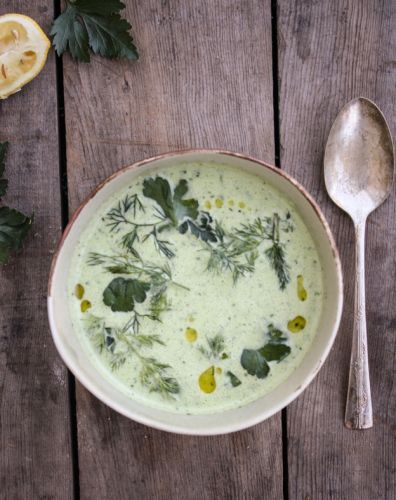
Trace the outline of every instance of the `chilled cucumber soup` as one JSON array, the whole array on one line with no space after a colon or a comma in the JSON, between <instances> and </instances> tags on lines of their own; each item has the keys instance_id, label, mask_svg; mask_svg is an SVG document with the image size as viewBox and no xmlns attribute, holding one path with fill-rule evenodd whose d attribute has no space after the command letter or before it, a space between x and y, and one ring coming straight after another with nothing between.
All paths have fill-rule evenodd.
<instances>
[{"instance_id":1,"label":"chilled cucumber soup","mask_svg":"<svg viewBox=\"0 0 396 500\"><path fill-rule=\"evenodd\" d=\"M114 387L140 403L173 412L191 414L209 414L245 405L276 389L303 360L317 330L323 302L323 288L321 263L311 235L291 202L258 176L233 167L211 163L186 163L146 174L142 173L104 203L80 238L73 257L68 284L69 305L74 328L100 374L113 383Z\"/></svg>"}]
</instances>

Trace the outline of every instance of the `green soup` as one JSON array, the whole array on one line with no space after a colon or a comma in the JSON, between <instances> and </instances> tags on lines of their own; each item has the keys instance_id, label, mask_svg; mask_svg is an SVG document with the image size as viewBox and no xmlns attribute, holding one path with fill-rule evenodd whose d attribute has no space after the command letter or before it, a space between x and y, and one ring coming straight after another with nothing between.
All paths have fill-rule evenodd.
<instances>
[{"instance_id":1,"label":"green soup","mask_svg":"<svg viewBox=\"0 0 396 500\"><path fill-rule=\"evenodd\" d=\"M311 235L293 205L277 190L257 176L235 168L211 163L188 163L161 170L158 174L137 176L132 183L105 202L79 240L73 257L68 286L70 310L74 327L103 377L109 378L116 387L138 402L173 412L194 414L213 413L242 406L272 391L293 372L303 359L314 337L321 313L323 288L321 263Z\"/></svg>"}]
</instances>

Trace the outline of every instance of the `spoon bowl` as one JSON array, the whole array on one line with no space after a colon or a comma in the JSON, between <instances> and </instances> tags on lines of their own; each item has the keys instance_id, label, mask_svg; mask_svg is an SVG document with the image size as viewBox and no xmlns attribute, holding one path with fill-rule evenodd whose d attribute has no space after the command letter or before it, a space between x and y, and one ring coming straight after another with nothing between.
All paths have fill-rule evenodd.
<instances>
[{"instance_id":1,"label":"spoon bowl","mask_svg":"<svg viewBox=\"0 0 396 500\"><path fill-rule=\"evenodd\" d=\"M367 216L386 200L391 191L394 174L394 153L392 140L388 125L382 113L373 102L360 96L346 104L337 117L331 129L325 151L324 162L324 171L326 188L333 201L342 209L350 215L355 225L356 243L355 257L356 261L355 296L353 337L345 420L346 427L352 429L363 429L372 427L372 409L368 362L365 302L365 277L364 272L365 250L365 230Z\"/></svg>"},{"instance_id":2,"label":"spoon bowl","mask_svg":"<svg viewBox=\"0 0 396 500\"><path fill-rule=\"evenodd\" d=\"M394 172L394 156L392 138L386 120L377 106L371 101L360 96L346 104L337 117L331 129L325 150L324 165L325 180L327 191L334 202L354 219L362 219L383 203L390 193L392 188Z\"/></svg>"}]
</instances>

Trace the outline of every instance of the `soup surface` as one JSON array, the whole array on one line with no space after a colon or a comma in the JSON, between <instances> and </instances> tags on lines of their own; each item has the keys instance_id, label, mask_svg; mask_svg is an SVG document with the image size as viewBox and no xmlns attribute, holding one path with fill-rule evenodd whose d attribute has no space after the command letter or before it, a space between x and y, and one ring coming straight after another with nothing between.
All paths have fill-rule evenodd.
<instances>
[{"instance_id":1,"label":"soup surface","mask_svg":"<svg viewBox=\"0 0 396 500\"><path fill-rule=\"evenodd\" d=\"M117 388L141 403L174 412L195 414L214 413L244 405L277 388L301 362L314 337L321 313L323 298L322 268L312 237L293 205L279 192L259 177L233 167L211 163L185 163L150 174L138 174L129 185L105 202L80 238L73 257L68 283L69 303L74 328L102 376L110 379Z\"/></svg>"}]
</instances>

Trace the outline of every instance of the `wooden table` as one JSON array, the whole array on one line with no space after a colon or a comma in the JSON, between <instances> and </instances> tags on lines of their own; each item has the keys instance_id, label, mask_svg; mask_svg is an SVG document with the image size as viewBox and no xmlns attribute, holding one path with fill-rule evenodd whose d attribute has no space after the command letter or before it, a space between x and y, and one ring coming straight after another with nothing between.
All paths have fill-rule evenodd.
<instances>
[{"instance_id":1,"label":"wooden table","mask_svg":"<svg viewBox=\"0 0 396 500\"><path fill-rule=\"evenodd\" d=\"M391 197L369 220L367 246L367 300L370 364L374 411L374 428L359 433L344 429L343 420L351 342L353 295L353 234L351 221L329 201L324 188L322 169L323 149L332 123L343 104L359 94L374 99L385 113L395 134L396 31L396 0L241 0L128 0L126 10L141 57L140 62L114 61L94 57L91 64L78 64L67 56L56 62L53 51L42 74L18 94L1 103L0 140L11 141L7 172L11 182L7 201L18 208L35 212L34 228L21 254L0 272L0 497L7 500L56 499L240 499L324 499L367 500L396 498L396 337L395 238L396 196ZM314 382L293 404L267 421L248 430L226 436L202 438L183 437L152 430L118 415L87 392L68 372L56 352L47 324L46 287L50 261L57 241L69 217L97 183L122 166L158 153L192 147L223 148L246 153L277 165L297 178L320 203L336 236L344 268L346 299L342 324L334 348ZM48 31L54 12L53 1L1 0L0 13L12 11L30 14Z\"/></svg>"}]
</instances>

